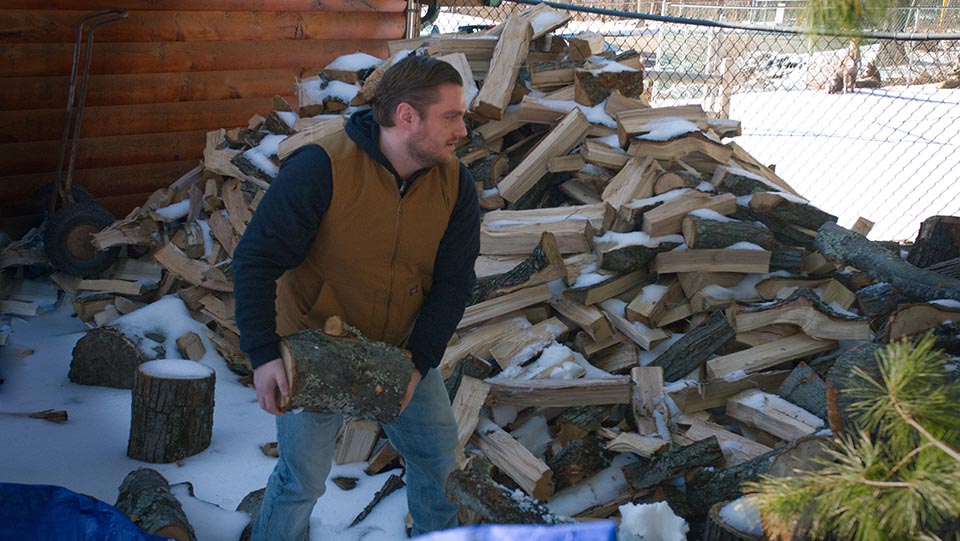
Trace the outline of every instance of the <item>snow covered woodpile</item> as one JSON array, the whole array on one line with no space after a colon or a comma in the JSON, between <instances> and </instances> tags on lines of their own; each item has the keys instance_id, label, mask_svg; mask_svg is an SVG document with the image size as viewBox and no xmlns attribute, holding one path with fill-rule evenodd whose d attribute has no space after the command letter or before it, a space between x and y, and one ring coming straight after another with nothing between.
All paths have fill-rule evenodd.
<instances>
[{"instance_id":1,"label":"snow covered woodpile","mask_svg":"<svg viewBox=\"0 0 960 541\"><path fill-rule=\"evenodd\" d=\"M185 359L204 355L187 347L210 342L239 375L250 375L233 316L231 254L285 155L343 127L345 116L368 101L383 70L408 54L434 54L454 64L464 76L470 134L457 153L475 174L484 213L477 289L440 364L461 429L462 468L447 487L474 519L554 523L615 514L625 504L664 501L697 530L735 514L722 503L739 499L743 482L756 479L823 430L843 431L843 381L851 369L873 362L863 346L936 329L942 344L956 354L960 297L952 218L933 218L904 262L899 244L867 242L868 220L847 231L734 141L741 129L737 121L715 117L697 105L650 108L643 92L643 67L637 54L607 54L585 35L568 41L554 33L569 17L541 4L485 33L435 36L391 43L389 60L354 54L333 63L318 78L301 81L297 109L281 99L246 126L209 132L202 164L92 239L99 249L125 245L127 256L103 279L86 281L54 273L54 281L73 296L78 316L100 328L148 303L178 298L205 329L201 338L165 337ZM370 461L369 471L381 471L397 459L375 422L348 422L337 453L338 461ZM39 263L42 252L27 238L0 251L2 267Z\"/></svg>"}]
</instances>

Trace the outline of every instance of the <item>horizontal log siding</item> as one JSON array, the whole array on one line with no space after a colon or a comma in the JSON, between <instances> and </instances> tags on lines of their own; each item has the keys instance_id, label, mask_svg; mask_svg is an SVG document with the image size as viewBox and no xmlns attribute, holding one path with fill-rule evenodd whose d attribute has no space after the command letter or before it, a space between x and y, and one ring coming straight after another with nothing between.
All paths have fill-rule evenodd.
<instances>
[{"instance_id":1,"label":"horizontal log siding","mask_svg":"<svg viewBox=\"0 0 960 541\"><path fill-rule=\"evenodd\" d=\"M66 100L76 20L85 13L118 6L129 11L128 19L99 27L96 32L90 81L74 180L88 188L103 205L120 217L142 202L153 190L167 186L199 162L207 130L244 125L255 114L267 115L274 95L284 96L294 107L295 80L314 75L336 57L360 51L382 57L387 55L386 41L403 37L405 1L401 0L134 0L107 1L91 0L6 0L0 10L0 228L18 236L31 221L30 196L39 186L54 180Z\"/></svg>"}]
</instances>

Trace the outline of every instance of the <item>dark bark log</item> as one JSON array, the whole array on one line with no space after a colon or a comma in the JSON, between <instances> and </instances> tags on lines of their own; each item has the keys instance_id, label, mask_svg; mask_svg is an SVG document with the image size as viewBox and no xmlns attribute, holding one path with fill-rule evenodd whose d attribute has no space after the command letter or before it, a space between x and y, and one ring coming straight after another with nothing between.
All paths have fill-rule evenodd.
<instances>
[{"instance_id":1,"label":"dark bark log","mask_svg":"<svg viewBox=\"0 0 960 541\"><path fill-rule=\"evenodd\" d=\"M730 502L722 501L714 504L710 507L703 536L701 541L759 541L765 538L761 536L755 536L744 533L725 523L720 516L721 509Z\"/></svg>"},{"instance_id":2,"label":"dark bark log","mask_svg":"<svg viewBox=\"0 0 960 541\"><path fill-rule=\"evenodd\" d=\"M675 477L682 475L692 468L710 465L723 459L718 440L714 435L705 439L648 460L642 459L623 468L624 475L632 489L637 491L649 488Z\"/></svg>"},{"instance_id":3,"label":"dark bark log","mask_svg":"<svg viewBox=\"0 0 960 541\"><path fill-rule=\"evenodd\" d=\"M871 318L881 316L889 315L902 303L909 302L906 298L898 294L894 288L888 283L884 282L880 282L857 290L857 305L860 311L863 315Z\"/></svg>"},{"instance_id":4,"label":"dark bark log","mask_svg":"<svg viewBox=\"0 0 960 541\"><path fill-rule=\"evenodd\" d=\"M683 337L654 359L651 366L660 366L664 368L664 381L668 382L677 381L696 368L722 347L735 336L735 331L729 326L723 312L717 311L710 314L706 320L697 327L686 333Z\"/></svg>"},{"instance_id":5,"label":"dark bark log","mask_svg":"<svg viewBox=\"0 0 960 541\"><path fill-rule=\"evenodd\" d=\"M234 165L245 175L270 183L273 179L273 178L257 166L242 153L238 153L229 161Z\"/></svg>"},{"instance_id":6,"label":"dark bark log","mask_svg":"<svg viewBox=\"0 0 960 541\"><path fill-rule=\"evenodd\" d=\"M934 335L936 340L935 347L954 357L960 356L960 322L953 322L939 325L934 330Z\"/></svg>"},{"instance_id":7,"label":"dark bark log","mask_svg":"<svg viewBox=\"0 0 960 541\"><path fill-rule=\"evenodd\" d=\"M803 261L805 254L805 249L797 247L785 246L784 247L774 248L771 255L770 266L770 271L780 270L784 270L794 274L800 274L803 270Z\"/></svg>"},{"instance_id":8,"label":"dark bark log","mask_svg":"<svg viewBox=\"0 0 960 541\"><path fill-rule=\"evenodd\" d=\"M262 488L251 492L245 496L237 507L236 511L245 513L249 515L250 519L241 534L239 541L249 541L254 524L261 508L262 502L266 488Z\"/></svg>"},{"instance_id":9,"label":"dark bark log","mask_svg":"<svg viewBox=\"0 0 960 541\"><path fill-rule=\"evenodd\" d=\"M609 97L610 93L616 88L623 96L630 98L640 98L643 93L643 71L599 72L594 73L588 70L576 70L574 74L575 80L575 99L577 103L593 107Z\"/></svg>"},{"instance_id":10,"label":"dark bark log","mask_svg":"<svg viewBox=\"0 0 960 541\"><path fill-rule=\"evenodd\" d=\"M304 409L308 411L340 412L357 419L375 419L385 423L392 423L399 414L401 404L414 367L412 362L402 349L381 342L364 339L347 339L334 337L317 330L306 330L282 339L281 352L290 388L290 401L284 407Z\"/></svg>"},{"instance_id":11,"label":"dark bark log","mask_svg":"<svg viewBox=\"0 0 960 541\"><path fill-rule=\"evenodd\" d=\"M736 499L743 494L743 483L758 481L762 475L766 474L774 460L782 450L777 449L731 467L722 469L699 469L686 485L685 506L693 515L702 515L714 504L721 501Z\"/></svg>"},{"instance_id":12,"label":"dark bark log","mask_svg":"<svg viewBox=\"0 0 960 541\"><path fill-rule=\"evenodd\" d=\"M794 246L809 249L813 247L814 237L804 233L784 222L766 213L761 213L747 207L742 206L738 206L736 211L729 216L736 219L746 221L760 221L769 228L775 239L785 245Z\"/></svg>"},{"instance_id":13,"label":"dark bark log","mask_svg":"<svg viewBox=\"0 0 960 541\"><path fill-rule=\"evenodd\" d=\"M740 196L744 196L759 192L765 192L774 191L775 189L772 185L750 176L738 174L730 170L726 170L717 186L724 191Z\"/></svg>"},{"instance_id":14,"label":"dark bark log","mask_svg":"<svg viewBox=\"0 0 960 541\"><path fill-rule=\"evenodd\" d=\"M882 346L872 343L865 343L848 350L838 358L828 373L827 380L827 406L830 428L836 436L850 430L855 430L847 411L853 400L846 395L845 391L858 379L853 373L853 368L859 368L873 377L877 377L879 373L876 356Z\"/></svg>"},{"instance_id":15,"label":"dark bark log","mask_svg":"<svg viewBox=\"0 0 960 541\"><path fill-rule=\"evenodd\" d=\"M599 268L622 274L641 269L645 269L657 254L672 250L680 244L674 243L663 243L654 248L638 245L629 246L608 250L601 251L599 255Z\"/></svg>"},{"instance_id":16,"label":"dark bark log","mask_svg":"<svg viewBox=\"0 0 960 541\"><path fill-rule=\"evenodd\" d=\"M469 355L456 364L450 376L446 379L445 384L451 404L455 398L463 377L467 376L482 380L492 375L493 369L493 364L487 361L472 355Z\"/></svg>"},{"instance_id":17,"label":"dark bark log","mask_svg":"<svg viewBox=\"0 0 960 541\"><path fill-rule=\"evenodd\" d=\"M704 219L691 215L684 218L682 223L683 235L689 248L694 249L714 249L725 248L738 242L750 242L771 251L776 243L769 229L759 226L754 223L740 221L730 222Z\"/></svg>"},{"instance_id":18,"label":"dark bark log","mask_svg":"<svg viewBox=\"0 0 960 541\"><path fill-rule=\"evenodd\" d=\"M506 524L556 524L572 522L572 519L552 514L540 501L519 492L515 492L493 481L490 475L491 465L485 459L474 458L470 467L464 470L457 470L451 473L446 482L446 496L461 506L474 512L488 522Z\"/></svg>"},{"instance_id":19,"label":"dark bark log","mask_svg":"<svg viewBox=\"0 0 960 541\"><path fill-rule=\"evenodd\" d=\"M561 277L566 273L562 255L554 235L546 230L541 236L538 246L534 249L529 257L506 273L479 280L468 305L472 305L504 295L517 290L548 282Z\"/></svg>"},{"instance_id":20,"label":"dark bark log","mask_svg":"<svg viewBox=\"0 0 960 541\"><path fill-rule=\"evenodd\" d=\"M468 167L475 181L483 183L484 190L489 190L495 188L500 179L504 177L509 171L509 165L507 157L501 154L494 154L476 161Z\"/></svg>"},{"instance_id":21,"label":"dark bark log","mask_svg":"<svg viewBox=\"0 0 960 541\"><path fill-rule=\"evenodd\" d=\"M571 486L609 466L611 461L604 453L604 445L597 436L593 435L580 440L571 441L553 456L548 458L546 462L548 466L553 472L553 479L556 491Z\"/></svg>"},{"instance_id":22,"label":"dark bark log","mask_svg":"<svg viewBox=\"0 0 960 541\"><path fill-rule=\"evenodd\" d=\"M263 125L263 129L275 135L291 135L297 132L292 128L278 115L276 111L271 111L271 112L264 121Z\"/></svg>"},{"instance_id":23,"label":"dark bark log","mask_svg":"<svg viewBox=\"0 0 960 541\"><path fill-rule=\"evenodd\" d=\"M918 267L923 268L952 259L960 257L960 217L954 216L934 216L924 220L921 225L919 233L906 259L910 263Z\"/></svg>"},{"instance_id":24,"label":"dark bark log","mask_svg":"<svg viewBox=\"0 0 960 541\"><path fill-rule=\"evenodd\" d=\"M114 327L101 327L87 332L85 336L79 340L73 350L72 359L68 376L71 381L78 384L104 386L127 389L132 389L136 370L139 365L151 359L151 355L145 352L131 339Z\"/></svg>"},{"instance_id":25,"label":"dark bark log","mask_svg":"<svg viewBox=\"0 0 960 541\"><path fill-rule=\"evenodd\" d=\"M132 393L132 413L127 455L137 460L154 463L170 463L201 452L209 446L212 434L214 402L215 372L208 367L192 361L163 360L153 362L138 368ZM169 366L180 363L189 363L195 365L197 375L189 377L164 377L160 375Z\"/></svg>"},{"instance_id":26,"label":"dark bark log","mask_svg":"<svg viewBox=\"0 0 960 541\"><path fill-rule=\"evenodd\" d=\"M371 513L375 506L383 500L383 499L397 490L404 487L405 484L400 475L392 474L383 485L381 489L377 491L370 503L357 515L348 527L353 527L361 522Z\"/></svg>"},{"instance_id":27,"label":"dark bark log","mask_svg":"<svg viewBox=\"0 0 960 541\"><path fill-rule=\"evenodd\" d=\"M825 223L836 223L837 217L823 211L813 205L809 205L785 202L767 211L766 214L775 219L787 224L796 226L811 230L816 230Z\"/></svg>"},{"instance_id":28,"label":"dark bark log","mask_svg":"<svg viewBox=\"0 0 960 541\"><path fill-rule=\"evenodd\" d=\"M776 394L788 401L816 415L822 419L827 420L826 401L826 383L806 364L801 362L794 369L778 390Z\"/></svg>"},{"instance_id":29,"label":"dark bark log","mask_svg":"<svg viewBox=\"0 0 960 541\"><path fill-rule=\"evenodd\" d=\"M119 495L115 506L126 515L139 527L146 532L183 541L196 541L196 536L184 513L180 502L171 492L169 482L157 471L147 468L139 468L125 477L119 489Z\"/></svg>"},{"instance_id":30,"label":"dark bark log","mask_svg":"<svg viewBox=\"0 0 960 541\"><path fill-rule=\"evenodd\" d=\"M960 279L960 257L930 265L927 269L928 270L937 272L955 279Z\"/></svg>"},{"instance_id":31,"label":"dark bark log","mask_svg":"<svg viewBox=\"0 0 960 541\"><path fill-rule=\"evenodd\" d=\"M826 223L819 230L815 242L817 249L824 255L861 270L877 280L889 283L907 297L916 301L928 301L938 299L949 299L960 300L960 281L947 277L935 272L918 268L902 260L899 255L878 247L863 236L832 223Z\"/></svg>"}]
</instances>

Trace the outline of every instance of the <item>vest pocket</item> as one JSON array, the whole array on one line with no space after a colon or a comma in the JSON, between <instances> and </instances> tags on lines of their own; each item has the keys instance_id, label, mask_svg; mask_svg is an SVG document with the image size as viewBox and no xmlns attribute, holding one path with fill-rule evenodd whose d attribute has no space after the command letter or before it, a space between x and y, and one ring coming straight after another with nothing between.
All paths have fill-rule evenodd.
<instances>
[{"instance_id":1,"label":"vest pocket","mask_svg":"<svg viewBox=\"0 0 960 541\"><path fill-rule=\"evenodd\" d=\"M386 292L382 290L373 290L361 287L354 283L344 283L326 278L320 288L317 298L306 317L310 327L322 329L328 317L339 316L343 322L355 327L367 338L375 340L383 340L380 335L386 311Z\"/></svg>"}]
</instances>

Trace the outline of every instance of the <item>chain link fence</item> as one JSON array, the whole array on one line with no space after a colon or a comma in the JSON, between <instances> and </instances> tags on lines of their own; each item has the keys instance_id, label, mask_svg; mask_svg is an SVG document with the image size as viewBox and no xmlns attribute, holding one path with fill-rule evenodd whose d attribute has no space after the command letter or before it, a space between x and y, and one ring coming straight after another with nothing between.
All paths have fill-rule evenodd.
<instances>
[{"instance_id":1,"label":"chain link fence","mask_svg":"<svg viewBox=\"0 0 960 541\"><path fill-rule=\"evenodd\" d=\"M895 13L892 31L937 31L937 39L911 34L912 39L808 37L787 26L795 24L801 2L790 0L699 1L696 5L646 0L578 0L566 7L574 17L554 34L569 35L588 32L604 35L607 49L612 52L635 50L643 56L652 107L698 103L706 110L742 122L742 135L734 139L762 163L774 165L778 175L816 206L839 217L839 224L850 227L860 216L876 223L869 237L878 240L913 240L923 219L938 214L960 215L960 9L959 1L923 0ZM504 2L497 7L455 6L441 7L435 20L423 28L424 34L475 30L504 21L510 14L531 7L527 4ZM718 27L707 21L664 22L665 17L637 12L704 17L751 23L749 28ZM583 12L596 7L600 13Z\"/></svg>"}]
</instances>

